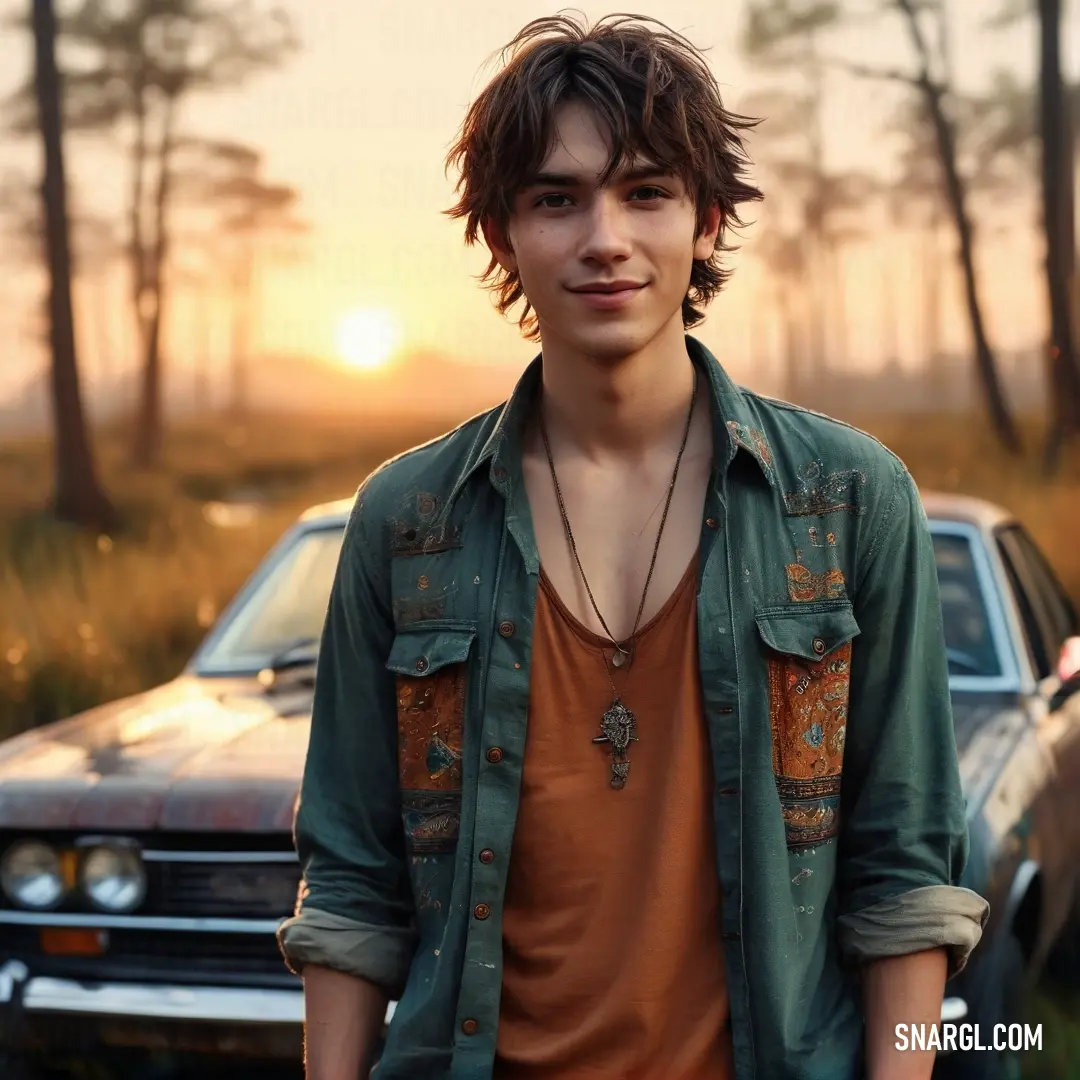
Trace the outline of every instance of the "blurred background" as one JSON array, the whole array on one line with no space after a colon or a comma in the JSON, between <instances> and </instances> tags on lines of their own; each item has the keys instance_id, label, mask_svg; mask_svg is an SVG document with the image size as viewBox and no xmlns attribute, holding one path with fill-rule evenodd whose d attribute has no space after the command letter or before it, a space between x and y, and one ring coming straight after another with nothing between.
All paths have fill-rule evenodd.
<instances>
[{"instance_id":1,"label":"blurred background","mask_svg":"<svg viewBox=\"0 0 1080 1080\"><path fill-rule=\"evenodd\" d=\"M556 9L530 0L260 2L244 0L0 0L0 737L171 679L233 593L300 509L351 493L377 462L502 400L535 352L477 285L487 253L464 248L443 159L471 99L493 71L497 52L526 22ZM735 277L696 333L744 385L840 416L876 434L903 457L923 487L984 496L1019 514L1080 603L1080 290L1077 285L1076 165L1080 150L1080 4L1074 0L653 0L642 9L703 46L731 108L763 118L749 145L766 201L742 236ZM1043 1067L1080 1058L1080 1004L1045 1000ZM609 10L588 2L590 20Z\"/></svg>"}]
</instances>

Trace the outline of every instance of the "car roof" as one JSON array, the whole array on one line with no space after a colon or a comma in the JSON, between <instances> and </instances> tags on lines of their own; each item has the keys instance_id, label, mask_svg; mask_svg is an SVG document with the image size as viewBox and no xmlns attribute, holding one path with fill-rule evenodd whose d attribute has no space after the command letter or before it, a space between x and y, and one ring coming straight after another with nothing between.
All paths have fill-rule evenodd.
<instances>
[{"instance_id":1,"label":"car roof","mask_svg":"<svg viewBox=\"0 0 1080 1080\"><path fill-rule=\"evenodd\" d=\"M356 497L350 497L314 505L302 513L299 520L302 524L318 526L327 526L335 524L345 525Z\"/></svg>"},{"instance_id":2,"label":"car roof","mask_svg":"<svg viewBox=\"0 0 1080 1080\"><path fill-rule=\"evenodd\" d=\"M991 530L1014 521L1014 515L1001 506L983 499L959 494L930 491L922 491L920 496L929 519L948 520L970 524L982 529Z\"/></svg>"}]
</instances>

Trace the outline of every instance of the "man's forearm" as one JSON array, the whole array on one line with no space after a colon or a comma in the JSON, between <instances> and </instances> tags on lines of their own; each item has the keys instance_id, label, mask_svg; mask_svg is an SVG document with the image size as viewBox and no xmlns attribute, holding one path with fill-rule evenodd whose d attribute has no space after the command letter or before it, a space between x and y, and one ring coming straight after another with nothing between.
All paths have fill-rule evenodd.
<instances>
[{"instance_id":1,"label":"man's forearm","mask_svg":"<svg viewBox=\"0 0 1080 1080\"><path fill-rule=\"evenodd\" d=\"M935 1025L940 1023L947 969L946 949L932 949L908 955L878 959L865 965L862 974L863 996L866 1021L867 1063L867 1080L930 1080L936 1053L932 1050L897 1049L897 1024Z\"/></svg>"},{"instance_id":2,"label":"man's forearm","mask_svg":"<svg viewBox=\"0 0 1080 1080\"><path fill-rule=\"evenodd\" d=\"M365 980L326 968L308 965L303 970L306 1016L306 1073L308 1080L360 1080L368 1075L388 1004L388 997L384 991Z\"/></svg>"}]
</instances>

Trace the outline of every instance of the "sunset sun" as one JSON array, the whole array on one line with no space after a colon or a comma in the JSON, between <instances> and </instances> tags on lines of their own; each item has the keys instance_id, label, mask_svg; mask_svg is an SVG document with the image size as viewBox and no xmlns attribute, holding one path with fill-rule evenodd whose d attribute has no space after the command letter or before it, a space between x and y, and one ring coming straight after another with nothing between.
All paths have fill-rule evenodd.
<instances>
[{"instance_id":1,"label":"sunset sun","mask_svg":"<svg viewBox=\"0 0 1080 1080\"><path fill-rule=\"evenodd\" d=\"M342 360L352 367L363 370L376 370L386 366L399 344L400 334L396 319L390 312L382 309L357 309L346 314L340 321L337 337L337 349Z\"/></svg>"}]
</instances>

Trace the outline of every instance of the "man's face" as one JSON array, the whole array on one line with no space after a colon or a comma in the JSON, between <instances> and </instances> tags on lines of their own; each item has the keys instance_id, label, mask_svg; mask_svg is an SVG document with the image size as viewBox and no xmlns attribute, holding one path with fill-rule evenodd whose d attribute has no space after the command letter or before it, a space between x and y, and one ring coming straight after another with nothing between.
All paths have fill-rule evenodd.
<instances>
[{"instance_id":1,"label":"man's face","mask_svg":"<svg viewBox=\"0 0 1080 1080\"><path fill-rule=\"evenodd\" d=\"M507 232L509 249L489 232L488 240L503 266L519 273L525 294L537 316L544 347L556 345L611 363L639 352L664 330L675 327L682 334L681 305L687 291L693 260L711 257L721 214L718 208L708 217L703 235L696 235L695 205L683 182L640 159L602 188L596 183L611 153L606 135L588 108L577 103L564 106L557 115L557 141L534 183L517 194Z\"/></svg>"}]
</instances>

